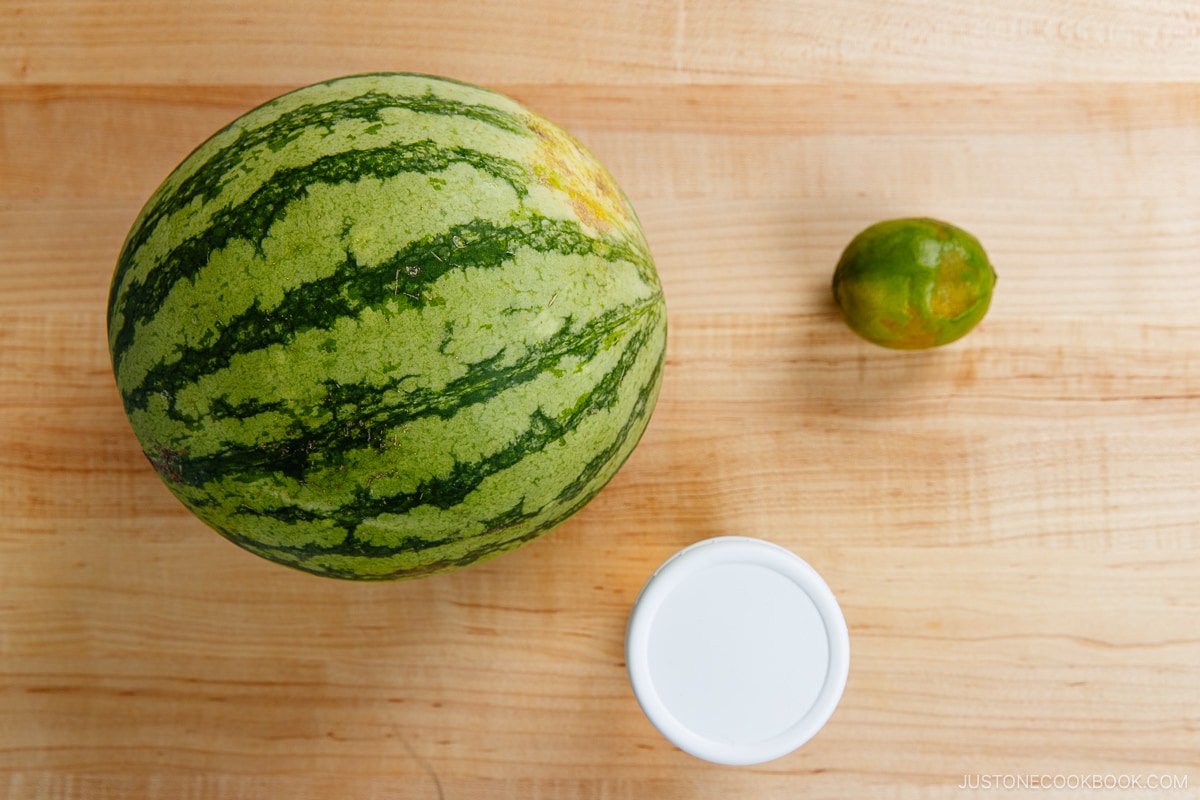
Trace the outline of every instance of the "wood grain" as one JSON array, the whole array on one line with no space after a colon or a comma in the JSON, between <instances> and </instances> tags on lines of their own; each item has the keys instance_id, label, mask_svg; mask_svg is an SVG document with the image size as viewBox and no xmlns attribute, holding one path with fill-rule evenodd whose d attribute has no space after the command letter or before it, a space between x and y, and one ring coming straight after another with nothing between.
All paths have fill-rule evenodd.
<instances>
[{"instance_id":1,"label":"wood grain","mask_svg":"<svg viewBox=\"0 0 1200 800\"><path fill-rule=\"evenodd\" d=\"M313 82L337 74L378 70L422 70L478 82L645 84L650 83L888 83L901 82L1186 81L1200 77L1200 19L1193 4L1180 0L1100 1L983 0L967 4L946 0L849 0L833 5L817 0L759 0L750 3L683 0L655 3L615 0L600 8L586 0L521 0L499 6L486 0L464 0L449 6L412 0L355 0L333 3L322 0L205 0L176 4L90 0L46 3L23 0L0 7L0 80L11 83L98 83L223 84Z\"/></svg>"},{"instance_id":2,"label":"wood grain","mask_svg":"<svg viewBox=\"0 0 1200 800\"><path fill-rule=\"evenodd\" d=\"M1170 776L1173 789L1116 792L1122 797L1195 798L1200 790L1200 274L1200 18L1187 2L790 2L564 3L266 2L110 3L68 0L0 5L0 798L700 798L963 798L965 775ZM171 168L206 136L250 107L294 86L345 72L394 68L446 73L504 90L573 130L612 169L639 209L667 292L671 325L665 386L650 429L626 467L595 501L558 531L518 552L460 573L408 583L360 586L293 573L239 551L189 516L149 469L121 412L105 348L104 304L115 257L139 207ZM622 639L629 606L652 569L682 545L722 533L762 536L790 547L819 568L841 601L851 628L852 668L845 698L830 724L800 752L755 768L724 768L674 750L641 715L625 679ZM913 213L947 217L980 236L1001 274L992 310L976 333L938 352L892 353L861 343L839 322L827 291L833 265L849 237L874 220Z\"/></svg>"}]
</instances>

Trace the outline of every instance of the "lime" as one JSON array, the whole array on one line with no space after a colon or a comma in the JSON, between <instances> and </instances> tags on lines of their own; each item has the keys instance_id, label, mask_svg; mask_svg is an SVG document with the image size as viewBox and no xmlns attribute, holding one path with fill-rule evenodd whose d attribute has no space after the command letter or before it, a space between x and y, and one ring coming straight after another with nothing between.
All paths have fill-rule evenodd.
<instances>
[{"instance_id":1,"label":"lime","mask_svg":"<svg viewBox=\"0 0 1200 800\"><path fill-rule=\"evenodd\" d=\"M926 218L902 218L875 223L857 235L846 248L837 264L832 285L834 298L848 326L869 342L896 349L924 349L943 345L961 338L978 324L988 310L997 275L978 240L968 232L942 221Z\"/></svg>"}]
</instances>

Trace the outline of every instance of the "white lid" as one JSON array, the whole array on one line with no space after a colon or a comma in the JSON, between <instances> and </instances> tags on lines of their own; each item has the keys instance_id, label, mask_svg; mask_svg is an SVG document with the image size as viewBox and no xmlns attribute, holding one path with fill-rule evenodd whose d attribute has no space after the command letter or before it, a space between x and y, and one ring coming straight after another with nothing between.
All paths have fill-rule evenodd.
<instances>
[{"instance_id":1,"label":"white lid","mask_svg":"<svg viewBox=\"0 0 1200 800\"><path fill-rule=\"evenodd\" d=\"M788 754L813 737L832 715L843 693L849 670L849 635L843 614L831 590L812 567L790 551L761 539L733 536L708 539L685 548L666 561L646 583L634 605L627 629L626 654L629 675L636 698L650 721L670 742L694 756L723 765L759 764Z\"/></svg>"}]
</instances>

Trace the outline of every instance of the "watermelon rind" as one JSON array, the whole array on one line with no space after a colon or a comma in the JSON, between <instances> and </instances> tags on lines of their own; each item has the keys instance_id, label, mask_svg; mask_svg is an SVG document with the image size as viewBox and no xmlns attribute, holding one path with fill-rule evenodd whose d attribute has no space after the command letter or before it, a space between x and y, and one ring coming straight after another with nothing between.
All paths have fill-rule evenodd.
<instances>
[{"instance_id":1,"label":"watermelon rind","mask_svg":"<svg viewBox=\"0 0 1200 800\"><path fill-rule=\"evenodd\" d=\"M234 543L269 560L317 575L358 580L410 578L457 569L511 550L559 526L597 495L631 454L647 427L662 383L667 325L663 293L642 227L629 200L594 155L561 128L503 94L433 75L380 73L345 77L289 92L243 115L195 149L152 195L131 227L114 272L108 303L108 338L116 383L134 432L164 484L201 520Z\"/></svg>"}]
</instances>

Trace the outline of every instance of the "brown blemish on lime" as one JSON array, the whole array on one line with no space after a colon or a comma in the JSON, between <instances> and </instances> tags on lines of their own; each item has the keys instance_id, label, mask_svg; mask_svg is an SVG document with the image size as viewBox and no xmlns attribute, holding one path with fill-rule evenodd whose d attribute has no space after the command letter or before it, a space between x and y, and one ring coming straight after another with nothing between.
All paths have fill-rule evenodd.
<instances>
[{"instance_id":1,"label":"brown blemish on lime","mask_svg":"<svg viewBox=\"0 0 1200 800\"><path fill-rule=\"evenodd\" d=\"M961 316L972 308L979 299L979 291L972 278L972 269L958 249L947 247L942 250L940 264L933 281L930 297L930 312L936 317L944 319L954 319Z\"/></svg>"},{"instance_id":2,"label":"brown blemish on lime","mask_svg":"<svg viewBox=\"0 0 1200 800\"><path fill-rule=\"evenodd\" d=\"M938 345L938 330L925 319L915 305L910 302L905 306L908 313L903 323L890 318L879 319L879 324L894 334L891 346L898 349L925 349Z\"/></svg>"}]
</instances>

